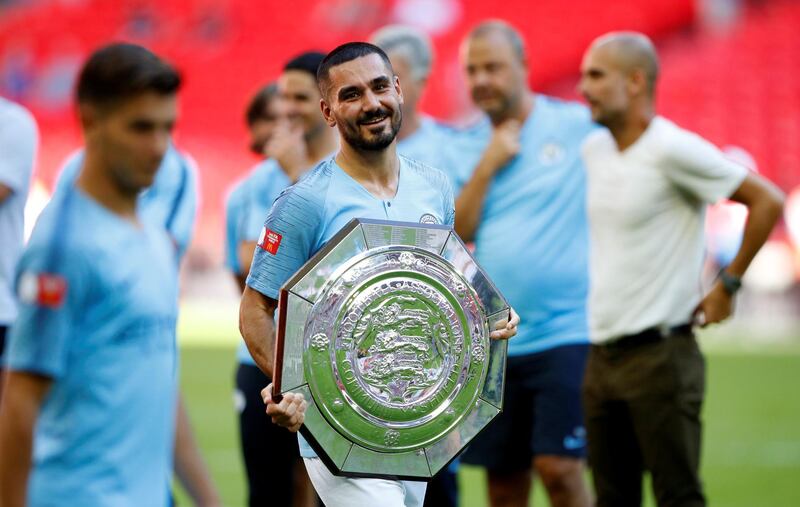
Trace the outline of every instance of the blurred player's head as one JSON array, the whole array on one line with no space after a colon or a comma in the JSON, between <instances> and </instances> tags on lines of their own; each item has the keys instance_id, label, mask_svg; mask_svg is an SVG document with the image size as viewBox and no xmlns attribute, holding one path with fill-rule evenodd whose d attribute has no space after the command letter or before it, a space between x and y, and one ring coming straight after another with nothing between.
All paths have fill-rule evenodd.
<instances>
[{"instance_id":1,"label":"blurred player's head","mask_svg":"<svg viewBox=\"0 0 800 507\"><path fill-rule=\"evenodd\" d=\"M402 85L404 101L404 107L407 112L416 110L431 70L432 62L432 48L430 40L425 33L413 27L402 25L390 25L379 30L371 36L371 42L382 49L390 59L393 68Z\"/></svg>"},{"instance_id":2,"label":"blurred player's head","mask_svg":"<svg viewBox=\"0 0 800 507\"><path fill-rule=\"evenodd\" d=\"M504 21L494 20L481 23L470 32L461 47L461 59L465 69L468 87L474 103L496 123L511 116L522 106L525 96L528 92L527 82L528 70L526 54L523 39L513 27Z\"/></svg>"},{"instance_id":3,"label":"blurred player's head","mask_svg":"<svg viewBox=\"0 0 800 507\"><path fill-rule=\"evenodd\" d=\"M177 94L181 81L180 76L173 67L145 48L130 44L113 44L103 47L92 54L80 72L76 90L78 111L85 139L87 157L92 157L106 171L120 191L127 194L134 194L151 185L161 161L169 146L171 132L177 116Z\"/></svg>"},{"instance_id":4,"label":"blurred player's head","mask_svg":"<svg viewBox=\"0 0 800 507\"><path fill-rule=\"evenodd\" d=\"M278 91L277 84L270 83L259 90L251 100L246 110L246 120L251 139L250 148L256 155L263 156L265 147L279 118L279 113L277 105L277 99Z\"/></svg>"},{"instance_id":5,"label":"blurred player's head","mask_svg":"<svg viewBox=\"0 0 800 507\"><path fill-rule=\"evenodd\" d=\"M652 106L659 69L658 58L654 47L648 36L635 32L613 32L597 38L585 53L581 66L580 91L590 105L593 119L600 124L611 127L625 123L629 113Z\"/></svg>"},{"instance_id":6,"label":"blurred player's head","mask_svg":"<svg viewBox=\"0 0 800 507\"><path fill-rule=\"evenodd\" d=\"M316 75L317 69L325 55L318 52L305 52L291 59L284 67L278 81L278 85L281 101L286 114L291 122L302 126L306 142L318 135L327 128L324 120L319 113L319 105L320 95L316 81Z\"/></svg>"},{"instance_id":7,"label":"blurred player's head","mask_svg":"<svg viewBox=\"0 0 800 507\"><path fill-rule=\"evenodd\" d=\"M353 42L339 46L328 54L320 65L317 74L318 83L323 97L321 104L323 114L329 126L337 126L342 139L356 149L368 151L379 151L387 148L395 139L402 123L402 112L403 96L400 85L387 55L379 47L363 42Z\"/></svg>"}]
</instances>

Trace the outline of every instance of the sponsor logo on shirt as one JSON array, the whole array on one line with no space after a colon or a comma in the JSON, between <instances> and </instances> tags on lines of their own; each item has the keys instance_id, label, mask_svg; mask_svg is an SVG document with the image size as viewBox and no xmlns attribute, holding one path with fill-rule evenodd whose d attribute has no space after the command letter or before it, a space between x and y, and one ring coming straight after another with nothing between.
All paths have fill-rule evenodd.
<instances>
[{"instance_id":1,"label":"sponsor logo on shirt","mask_svg":"<svg viewBox=\"0 0 800 507\"><path fill-rule=\"evenodd\" d=\"M420 218L420 223L427 224L439 224L439 220L433 215L428 213L424 213Z\"/></svg>"},{"instance_id":2,"label":"sponsor logo on shirt","mask_svg":"<svg viewBox=\"0 0 800 507\"><path fill-rule=\"evenodd\" d=\"M259 238L258 246L272 255L276 254L280 245L283 236L265 227L264 227Z\"/></svg>"},{"instance_id":3,"label":"sponsor logo on shirt","mask_svg":"<svg viewBox=\"0 0 800 507\"><path fill-rule=\"evenodd\" d=\"M58 308L63 304L67 290L66 278L56 274L26 272L21 275L18 287L18 295L20 300L24 303L50 308Z\"/></svg>"}]
</instances>

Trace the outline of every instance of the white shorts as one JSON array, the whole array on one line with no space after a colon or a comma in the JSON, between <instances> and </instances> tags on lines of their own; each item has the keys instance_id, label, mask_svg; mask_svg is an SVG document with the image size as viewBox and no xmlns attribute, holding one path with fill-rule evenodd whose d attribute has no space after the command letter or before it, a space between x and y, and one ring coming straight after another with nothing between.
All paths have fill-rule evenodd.
<instances>
[{"instance_id":1,"label":"white shorts","mask_svg":"<svg viewBox=\"0 0 800 507\"><path fill-rule=\"evenodd\" d=\"M361 478L352 478L333 475L320 458L303 458L310 479L319 497L327 507L422 507L427 486L427 482L389 480L383 479Z\"/></svg>"}]
</instances>

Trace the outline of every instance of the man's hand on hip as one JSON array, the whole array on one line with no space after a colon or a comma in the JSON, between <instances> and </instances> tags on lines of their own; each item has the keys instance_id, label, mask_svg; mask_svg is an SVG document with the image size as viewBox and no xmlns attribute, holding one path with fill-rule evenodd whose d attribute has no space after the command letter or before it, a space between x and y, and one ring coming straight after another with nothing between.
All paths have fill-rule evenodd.
<instances>
[{"instance_id":1,"label":"man's hand on hip","mask_svg":"<svg viewBox=\"0 0 800 507\"><path fill-rule=\"evenodd\" d=\"M694 313L695 321L699 323L701 327L705 327L711 324L722 322L731 316L733 311L733 296L727 292L721 282L717 281L709 292L696 308Z\"/></svg>"}]
</instances>

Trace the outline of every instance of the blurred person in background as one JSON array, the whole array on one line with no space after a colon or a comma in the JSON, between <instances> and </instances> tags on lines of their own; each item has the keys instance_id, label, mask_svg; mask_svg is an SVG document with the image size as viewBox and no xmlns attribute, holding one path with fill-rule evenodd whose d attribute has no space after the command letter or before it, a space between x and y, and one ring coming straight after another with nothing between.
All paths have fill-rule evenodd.
<instances>
[{"instance_id":1,"label":"blurred person in background","mask_svg":"<svg viewBox=\"0 0 800 507\"><path fill-rule=\"evenodd\" d=\"M17 304L14 292L14 273L16 264L22 252L24 232L24 210L32 177L38 141L38 129L34 118L26 109L17 104L0 97L0 246L0 315L0 399L2 399L2 374L4 366L4 353L7 332L17 315Z\"/></svg>"},{"instance_id":2,"label":"blurred person in background","mask_svg":"<svg viewBox=\"0 0 800 507\"><path fill-rule=\"evenodd\" d=\"M250 149L253 154L263 159L246 174L244 178L235 183L228 192L225 208L226 212L226 238L225 265L233 274L240 291L244 290L249 265L243 265L240 261L240 242L245 226L244 218L247 202L247 180L261 166L266 163L265 148L278 121L279 107L277 103L278 88L276 83L270 83L259 90L251 99L246 110L245 117L250 137Z\"/></svg>"},{"instance_id":3,"label":"blurred person in background","mask_svg":"<svg viewBox=\"0 0 800 507\"><path fill-rule=\"evenodd\" d=\"M178 150L171 140L152 185L142 190L137 198L137 209L143 221L166 230L176 251L178 265L187 253L194 232L200 192L197 165L189 154ZM190 419L183 396L179 393L176 421L174 468L177 478L196 505L218 505L219 498L194 436ZM85 156L85 148L81 148L67 158L60 169L53 194L62 193L73 189L81 173Z\"/></svg>"},{"instance_id":4,"label":"blurred person in background","mask_svg":"<svg viewBox=\"0 0 800 507\"><path fill-rule=\"evenodd\" d=\"M451 174L457 191L455 229L464 241L474 241L476 258L512 306L519 311L522 323L518 337L509 343L503 412L470 444L461 461L487 468L490 504L494 507L527 505L532 485L532 468L541 480L553 506L588 506L592 501L584 478L585 432L580 399L580 388L588 346L586 299L588 287L588 236L585 209L585 169L580 158L580 143L595 128L585 107L531 92L527 84L529 69L523 39L513 27L502 21L487 21L475 27L462 44L462 61L473 102L487 115L481 124L465 133L464 146L459 150L465 171Z\"/></svg>"},{"instance_id":5,"label":"blurred person in background","mask_svg":"<svg viewBox=\"0 0 800 507\"><path fill-rule=\"evenodd\" d=\"M433 51L431 41L425 33L414 27L403 25L390 25L380 29L371 35L371 42L386 52L401 83L404 97L403 112L403 123L397 137L399 153L403 155L444 171L446 165L452 165L452 160L448 155L448 147L459 134L456 130L437 121L420 110L420 102L426 87L433 63Z\"/></svg>"},{"instance_id":6,"label":"blurred person in background","mask_svg":"<svg viewBox=\"0 0 800 507\"><path fill-rule=\"evenodd\" d=\"M446 154L455 134L453 130L440 124L419 110L419 102L423 94L431 69L433 57L432 47L428 36L416 28L403 25L389 25L373 33L370 38L372 43L381 48L388 56L403 89L403 120L397 136L397 149L400 154L446 172L451 172L443 167L451 162ZM458 505L458 492L457 475L458 461L454 460L451 464L436 475L428 484L425 500L425 507L454 507Z\"/></svg>"},{"instance_id":7,"label":"blurred person in background","mask_svg":"<svg viewBox=\"0 0 800 507\"><path fill-rule=\"evenodd\" d=\"M175 439L177 396L177 349L175 338L178 290L178 258L174 242L161 224L154 224L138 208L141 191L152 185L169 146L171 132L177 117L177 92L181 80L174 68L146 49L130 44L112 44L93 53L80 72L76 93L78 110L86 146L76 183L56 193L40 217L18 267L16 282L21 312L10 333L7 390L0 412L0 491L3 506L44 505L61 502L85 506L126 505L168 505Z\"/></svg>"},{"instance_id":8,"label":"blurred person in background","mask_svg":"<svg viewBox=\"0 0 800 507\"><path fill-rule=\"evenodd\" d=\"M263 151L266 160L255 168L245 185L247 189L248 210L244 215L244 224L239 250L240 266L250 266L263 223L275 199L282 190L294 183L322 159L333 154L338 146L336 131L327 125L319 110L321 96L316 83L316 71L325 54L309 50L286 62L277 82L279 101L275 104L277 117Z\"/></svg>"},{"instance_id":9,"label":"blurred person in background","mask_svg":"<svg viewBox=\"0 0 800 507\"><path fill-rule=\"evenodd\" d=\"M325 160L276 200L264 225L261 242L256 251L240 306L240 327L254 358L263 370L270 372L273 366L274 315L280 286L353 218L375 218L417 222L428 216L441 224L452 224L454 215L452 192L446 176L439 171L397 154L395 139L401 127L403 97L399 82L385 53L373 44L353 42L338 47L326 56L318 70L318 82L323 100L320 105L327 124L339 131L341 147L334 157ZM334 476L304 439L300 439L302 455L315 488L327 507L418 507L423 505L425 482ZM297 431L303 423L306 402L300 393L285 393L279 403L272 400L269 387L262 392L268 413L276 423ZM518 321L513 313L513 319L504 329L491 332L493 339L505 339L514 335Z\"/></svg>"},{"instance_id":10,"label":"blurred person in background","mask_svg":"<svg viewBox=\"0 0 800 507\"><path fill-rule=\"evenodd\" d=\"M591 243L590 334L592 342L583 386L590 459L598 507L641 506L643 472L648 470L658 506L706 506L699 474L701 443L701 411L705 388L705 362L692 330L697 323L703 326L723 321L732 314L735 293L741 285L741 277L781 215L783 197L780 191L765 179L726 158L715 146L655 113L654 97L659 65L654 45L643 33L618 32L595 39L582 61L580 88L591 109L593 119L608 128L591 133L582 149L588 173L588 206ZM748 207L749 215L740 246L733 260L722 270L710 290L703 296L700 281L703 254L703 222L706 206L727 197Z\"/></svg>"},{"instance_id":11,"label":"blurred person in background","mask_svg":"<svg viewBox=\"0 0 800 507\"><path fill-rule=\"evenodd\" d=\"M238 364L235 376L234 400L239 416L239 435L248 484L248 505L252 507L268 505L281 506L296 506L315 505L315 495L299 454L296 435L272 423L265 411L260 391L272 381L258 367L251 357L243 340L240 340L237 356ZM252 195L259 194L260 200L271 201L292 182L273 159L265 159L254 167L242 180L234 185L226 200L226 264L236 279L239 289L243 292L258 231L255 236L247 234L247 223L255 219L263 222L267 212L260 206L251 206ZM264 156L266 148L278 123L285 121L285 109L280 103L278 86L273 82L259 90L248 105L246 119L251 139L251 150L257 155ZM294 485L294 487L275 488L273 484ZM242 263L242 254L247 264Z\"/></svg>"}]
</instances>

